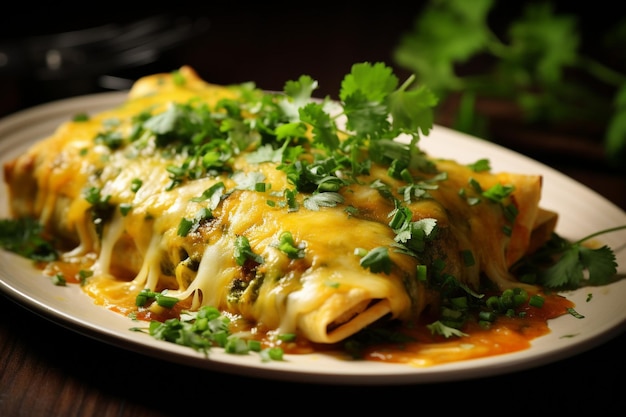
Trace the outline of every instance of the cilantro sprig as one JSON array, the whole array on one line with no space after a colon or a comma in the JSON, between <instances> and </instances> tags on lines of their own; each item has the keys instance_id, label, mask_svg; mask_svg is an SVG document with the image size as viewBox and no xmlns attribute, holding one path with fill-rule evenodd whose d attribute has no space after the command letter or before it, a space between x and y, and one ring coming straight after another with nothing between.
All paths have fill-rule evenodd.
<instances>
[{"instance_id":1,"label":"cilantro sprig","mask_svg":"<svg viewBox=\"0 0 626 417\"><path fill-rule=\"evenodd\" d=\"M603 35L606 42L594 42L594 54L582 52L583 40L578 26L587 17L558 12L551 2L526 2L520 14L495 25L491 13L498 3L494 0L477 0L470 3L463 0L430 0L416 17L412 28L400 38L394 50L395 64L416 74L420 82L430 87L442 99L456 92L461 98L454 128L485 138L489 138L488 119L476 109L476 100L481 97L507 99L517 103L527 124L559 126L561 122L571 120L583 121L596 126L604 126L604 146L607 159L616 168L623 169L626 156L626 74L615 67L615 63L607 59L602 60L600 52L605 52L625 42L625 23L621 21L613 27L607 26ZM470 65L476 57L488 58L486 65ZM613 96L607 99L605 91Z\"/></svg>"},{"instance_id":2,"label":"cilantro sprig","mask_svg":"<svg viewBox=\"0 0 626 417\"><path fill-rule=\"evenodd\" d=\"M617 279L617 265L614 251L606 245L594 249L584 244L601 235L626 229L626 225L601 230L584 237L576 241L570 242L554 232L551 238L544 246L534 253L522 259L512 266L512 271L524 281L541 285L547 288L558 290L576 289L585 286L597 286L609 284Z\"/></svg>"}]
</instances>

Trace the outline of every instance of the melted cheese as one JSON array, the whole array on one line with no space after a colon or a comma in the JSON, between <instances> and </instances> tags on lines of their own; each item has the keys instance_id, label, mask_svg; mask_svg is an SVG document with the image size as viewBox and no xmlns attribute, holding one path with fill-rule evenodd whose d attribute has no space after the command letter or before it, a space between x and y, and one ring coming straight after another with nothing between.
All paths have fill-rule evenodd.
<instances>
[{"instance_id":1,"label":"melted cheese","mask_svg":"<svg viewBox=\"0 0 626 417\"><path fill-rule=\"evenodd\" d=\"M391 273L375 273L362 267L355 250L394 246L394 233L387 224L394 205L367 184L378 178L397 186L399 182L388 177L384 168L374 166L370 174L341 191L345 204L312 210L291 211L280 205L270 206L267 201L279 201L275 193L290 186L285 175L274 163L250 164L243 153L234 157L234 172L259 172L270 187L264 192L239 189L233 175L205 176L165 191L171 179L166 167L183 163L184 156L164 157L153 149L113 151L93 141L106 123L117 123L120 134L131 135L133 118L148 108L154 115L165 111L174 103L202 102L212 106L221 98L238 98L235 90L205 83L189 67L180 69L188 82L179 86L168 73L141 78L134 86L127 101L115 109L93 116L88 122L66 122L49 138L34 145L27 153L5 167L14 215L38 217L50 230L75 244L66 254L66 259L86 258L94 275L83 288L97 303L132 312L137 293L146 288L189 300L192 310L208 304L276 331L299 333L312 342L335 343L383 317L414 321L432 300L425 283L414 282L416 289L406 290L420 260L390 250L393 267ZM434 218L439 222L442 237L429 252L429 256L446 260L446 272L477 289L483 274L502 288L520 284L508 273L508 267L526 251L537 214L541 183L541 177L508 174L476 173L453 161L435 161L439 170L448 172L448 179L431 192L432 197L409 204L415 219ZM506 222L498 204L470 205L460 197L457 190L468 187L468 179L475 178L485 189L499 183L517 187L510 198L520 212L509 237L502 232ZM182 218L191 219L209 202L192 200L221 181L229 193L212 211L213 218L184 237L177 230ZM81 196L86 186L101 184L101 194L117 209L98 235L87 200ZM254 253L264 259L252 272L235 262L234 252L237 237L246 236ZM303 258L291 259L276 247L282 233L288 231L304 250ZM462 251L472 251L477 262L472 266L463 265ZM349 205L358 208L360 215L355 217L344 210ZM143 182L138 191L131 191L133 181L139 177ZM122 204L133 208L124 216L117 210Z\"/></svg>"}]
</instances>

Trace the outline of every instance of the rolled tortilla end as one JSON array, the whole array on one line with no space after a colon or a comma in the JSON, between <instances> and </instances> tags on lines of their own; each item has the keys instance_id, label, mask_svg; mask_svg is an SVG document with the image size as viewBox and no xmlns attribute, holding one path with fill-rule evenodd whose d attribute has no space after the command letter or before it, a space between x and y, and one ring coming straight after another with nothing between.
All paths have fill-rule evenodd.
<instances>
[{"instance_id":1,"label":"rolled tortilla end","mask_svg":"<svg viewBox=\"0 0 626 417\"><path fill-rule=\"evenodd\" d=\"M315 311L306 314L300 317L298 321L298 326L306 335L308 339L314 342L331 344L341 341L354 334L387 315L392 311L390 302L386 299L382 299L374 300L371 299L367 300L361 300L348 308L340 311L334 308L332 302L326 304Z\"/></svg>"}]
</instances>

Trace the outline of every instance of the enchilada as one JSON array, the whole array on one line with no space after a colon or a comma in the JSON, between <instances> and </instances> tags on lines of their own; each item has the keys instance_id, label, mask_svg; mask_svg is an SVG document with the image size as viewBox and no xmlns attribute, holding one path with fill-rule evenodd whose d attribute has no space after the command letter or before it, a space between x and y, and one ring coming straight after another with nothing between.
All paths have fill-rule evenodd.
<instances>
[{"instance_id":1,"label":"enchilada","mask_svg":"<svg viewBox=\"0 0 626 417\"><path fill-rule=\"evenodd\" d=\"M138 80L121 106L99 114L76 118L59 127L56 132L4 167L13 216L35 218L57 239L62 259L45 267L48 274L90 272L81 286L98 303L128 315L144 309L148 317L157 317L165 309L156 303L137 305L137 297L146 290L173 297L181 308L192 310L211 305L268 332L291 333L315 343L337 344L379 320L413 322L442 304L446 279L453 277L461 286L477 293L522 287L533 294L540 289L521 282L508 271L515 261L549 238L556 216L540 208L541 176L494 172L423 154L416 145L419 134L402 143L394 139L407 130L390 123L389 136L353 135L349 132L364 130L357 115L343 127L334 124L332 100L313 101L308 95L315 89L313 80L302 78L296 95L293 84L287 84L287 95L262 92L251 85L219 86L205 82L188 66L172 73L151 75ZM431 98L420 110L422 123L414 132L428 132L432 124L427 111L437 101ZM395 92L396 84L380 89L389 95ZM362 93L344 96L346 104ZM349 80L358 84L358 70Z\"/></svg>"}]
</instances>

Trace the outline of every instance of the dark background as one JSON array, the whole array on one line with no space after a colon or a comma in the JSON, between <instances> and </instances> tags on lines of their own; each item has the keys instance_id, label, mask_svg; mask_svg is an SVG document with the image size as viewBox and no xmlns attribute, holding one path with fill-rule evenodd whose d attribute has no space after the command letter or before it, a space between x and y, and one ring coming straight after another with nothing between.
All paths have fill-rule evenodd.
<instances>
[{"instance_id":1,"label":"dark background","mask_svg":"<svg viewBox=\"0 0 626 417\"><path fill-rule=\"evenodd\" d=\"M319 95L333 94L338 91L341 79L353 63L363 61L383 61L390 63L392 49L403 30L410 28L415 15L421 7L421 1L400 8L367 8L357 3L353 5L300 8L253 5L224 6L152 8L147 12L132 11L117 15L114 10L76 19L66 16L54 19L42 14L11 17L5 15L2 19L10 19L0 28L6 43L11 43L17 59L13 65L0 69L4 101L0 114L53 99L105 90L100 76L109 75L130 80L153 72L170 71L184 64L192 65L205 80L216 83L227 84L254 80L260 88L282 90L285 81L295 79L302 74L309 74L320 82ZM150 31L150 19L155 19L158 30L144 36L131 58L120 60L119 53L129 49L128 44L117 45L112 42L95 42L74 48L74 54L68 51L64 68L54 71L47 68L44 58L50 44L60 45L63 40L56 34L98 27L103 34L113 25L121 32L128 31L141 20ZM180 41L175 42L177 28L184 28ZM143 61L136 57L143 55L149 56Z\"/></svg>"},{"instance_id":2,"label":"dark background","mask_svg":"<svg viewBox=\"0 0 626 417\"><path fill-rule=\"evenodd\" d=\"M0 52L9 57L8 62L0 60L1 116L32 105L59 98L124 87L124 83L113 85L101 77L110 76L131 80L152 72L169 71L185 64L195 67L203 78L211 82L228 84L254 80L260 88L280 90L286 81L307 73L320 82L319 95L333 95L338 91L341 80L353 63L364 61L383 61L393 67L392 52L402 36L411 29L426 1L403 2L392 0L369 6L362 2L310 3L296 2L274 5L264 2L243 5L238 2L209 2L190 4L175 1L168 4L130 7L133 3L108 3L93 7L88 4L65 6L61 3L39 6L13 4L13 12L0 14ZM583 42L581 49L592 55L600 53L599 44L604 31L624 16L618 2L574 2L552 0L556 12L577 15ZM501 35L512 18L520 16L524 1L496 1L490 19L495 31ZM62 67L54 69L46 65L45 55L55 48L63 54ZM396 68L399 75L405 75L402 69ZM140 34L139 25L146 33Z\"/></svg>"}]
</instances>

